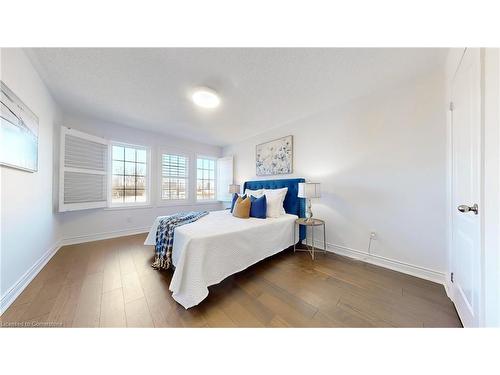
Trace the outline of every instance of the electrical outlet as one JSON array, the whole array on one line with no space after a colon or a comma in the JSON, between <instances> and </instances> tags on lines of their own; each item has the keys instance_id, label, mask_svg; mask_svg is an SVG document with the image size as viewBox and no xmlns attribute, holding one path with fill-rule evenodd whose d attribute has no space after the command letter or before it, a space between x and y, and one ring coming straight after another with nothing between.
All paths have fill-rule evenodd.
<instances>
[{"instance_id":1,"label":"electrical outlet","mask_svg":"<svg viewBox=\"0 0 500 375\"><path fill-rule=\"evenodd\" d=\"M127 216L126 221L128 222L126 223L131 223L132 221L132 217L131 216Z\"/></svg>"},{"instance_id":2,"label":"electrical outlet","mask_svg":"<svg viewBox=\"0 0 500 375\"><path fill-rule=\"evenodd\" d=\"M372 239L376 239L377 237L377 236L376 232L372 231L370 234L370 238Z\"/></svg>"}]
</instances>

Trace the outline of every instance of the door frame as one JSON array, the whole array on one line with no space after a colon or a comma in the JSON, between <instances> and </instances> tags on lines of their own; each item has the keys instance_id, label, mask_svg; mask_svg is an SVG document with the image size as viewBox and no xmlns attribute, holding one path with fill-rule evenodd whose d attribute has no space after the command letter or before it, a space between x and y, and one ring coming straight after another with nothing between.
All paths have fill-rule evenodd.
<instances>
[{"instance_id":1,"label":"door frame","mask_svg":"<svg viewBox=\"0 0 500 375\"><path fill-rule=\"evenodd\" d=\"M484 205L483 212L483 220L484 229L483 234L484 254L482 275L484 287L482 291L483 305L483 325L500 327L500 191L500 48L484 48L483 53L483 94L484 98L483 113L483 154L484 160L483 164L482 197Z\"/></svg>"},{"instance_id":2,"label":"door frame","mask_svg":"<svg viewBox=\"0 0 500 375\"><path fill-rule=\"evenodd\" d=\"M453 271L453 215L456 209L453 199L453 140L452 117L452 88L455 77L460 67L468 48L451 50L448 56L446 69L447 77L447 127L446 131L447 135L447 242L447 268L445 288L450 299L455 303L455 289L451 279L451 275ZM479 49L480 79L480 87L481 103L479 128L479 172L478 170L479 195L476 202L479 206L479 229L480 233L479 242L480 260L479 274L478 313L474 326L479 327L484 326L484 318L485 314L484 303L484 212L483 196L484 190L484 49Z\"/></svg>"}]
</instances>

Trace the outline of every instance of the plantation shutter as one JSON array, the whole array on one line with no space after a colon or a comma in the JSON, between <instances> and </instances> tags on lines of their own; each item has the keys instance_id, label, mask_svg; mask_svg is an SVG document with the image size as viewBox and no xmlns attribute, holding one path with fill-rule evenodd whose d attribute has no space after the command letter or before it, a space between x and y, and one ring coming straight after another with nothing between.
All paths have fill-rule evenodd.
<instances>
[{"instance_id":1,"label":"plantation shutter","mask_svg":"<svg viewBox=\"0 0 500 375\"><path fill-rule=\"evenodd\" d=\"M226 157L220 158L217 161L217 201L231 201L231 195L228 191L229 185L233 183L233 156Z\"/></svg>"},{"instance_id":2,"label":"plantation shutter","mask_svg":"<svg viewBox=\"0 0 500 375\"><path fill-rule=\"evenodd\" d=\"M103 207L107 207L108 163L108 141L101 138L83 133L70 128L62 127L61 132L60 165L59 206L59 212Z\"/></svg>"}]
</instances>

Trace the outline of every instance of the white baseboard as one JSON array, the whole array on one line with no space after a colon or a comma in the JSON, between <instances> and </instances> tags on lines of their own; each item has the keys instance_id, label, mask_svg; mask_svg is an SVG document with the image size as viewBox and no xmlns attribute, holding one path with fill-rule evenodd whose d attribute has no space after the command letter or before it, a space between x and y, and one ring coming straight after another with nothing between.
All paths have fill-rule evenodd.
<instances>
[{"instance_id":1,"label":"white baseboard","mask_svg":"<svg viewBox=\"0 0 500 375\"><path fill-rule=\"evenodd\" d=\"M0 315L4 313L7 309L23 291L35 277L43 268L56 253L60 249L61 245L61 241L58 241L53 247L43 254L41 258L30 267L9 290L1 297L0 302Z\"/></svg>"},{"instance_id":2,"label":"white baseboard","mask_svg":"<svg viewBox=\"0 0 500 375\"><path fill-rule=\"evenodd\" d=\"M453 292L452 285L450 277L451 277L450 273L446 273L445 276L445 280L444 285L447 296L451 299L450 300L454 301L454 297Z\"/></svg>"},{"instance_id":3,"label":"white baseboard","mask_svg":"<svg viewBox=\"0 0 500 375\"><path fill-rule=\"evenodd\" d=\"M23 275L0 299L0 317L43 268L61 247L69 245L95 241L149 232L150 227L146 227L144 228L137 228L100 233L88 235L83 235L65 238L59 241L49 250Z\"/></svg>"},{"instance_id":4,"label":"white baseboard","mask_svg":"<svg viewBox=\"0 0 500 375\"><path fill-rule=\"evenodd\" d=\"M445 273L418 266L374 254L369 254L366 252L335 244L327 243L327 251L359 260L372 264L407 274L441 284L445 285L446 289L446 277ZM323 249L323 245L322 241L314 241L316 248Z\"/></svg>"},{"instance_id":5,"label":"white baseboard","mask_svg":"<svg viewBox=\"0 0 500 375\"><path fill-rule=\"evenodd\" d=\"M141 228L133 228L129 229L119 230L108 232L97 233L64 238L61 242L61 246L64 246L76 244L101 240L114 238L119 237L139 234L149 232L150 227L143 227Z\"/></svg>"}]
</instances>

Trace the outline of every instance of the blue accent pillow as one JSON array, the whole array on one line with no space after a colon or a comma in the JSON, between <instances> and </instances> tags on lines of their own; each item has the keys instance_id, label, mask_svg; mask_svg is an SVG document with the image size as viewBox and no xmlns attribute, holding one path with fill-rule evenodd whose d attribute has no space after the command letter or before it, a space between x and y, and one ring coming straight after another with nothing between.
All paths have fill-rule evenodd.
<instances>
[{"instance_id":1,"label":"blue accent pillow","mask_svg":"<svg viewBox=\"0 0 500 375\"><path fill-rule=\"evenodd\" d=\"M252 217L264 219L266 218L267 204L266 196L264 195L256 199L254 196L250 196L251 201L250 212L250 217Z\"/></svg>"},{"instance_id":2,"label":"blue accent pillow","mask_svg":"<svg viewBox=\"0 0 500 375\"><path fill-rule=\"evenodd\" d=\"M232 200L230 212L232 213L234 208L234 206L237 200L239 195L236 193L234 193ZM246 198L246 194L242 196L242 199L245 199Z\"/></svg>"}]
</instances>

